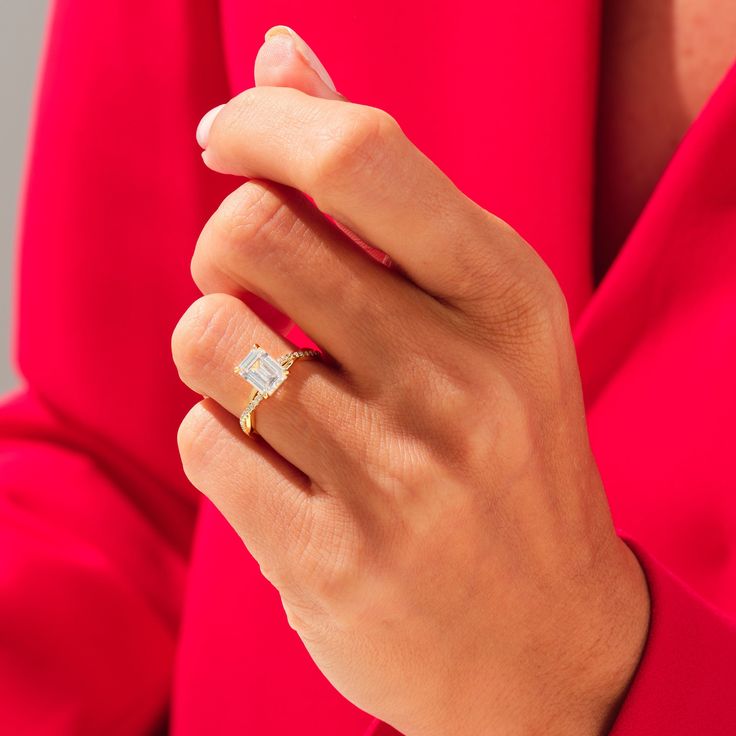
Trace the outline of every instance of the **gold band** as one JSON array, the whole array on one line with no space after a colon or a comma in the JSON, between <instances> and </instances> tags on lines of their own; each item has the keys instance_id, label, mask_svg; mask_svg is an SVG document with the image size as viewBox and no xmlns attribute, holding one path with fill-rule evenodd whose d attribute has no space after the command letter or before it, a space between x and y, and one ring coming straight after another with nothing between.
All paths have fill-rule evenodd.
<instances>
[{"instance_id":1,"label":"gold band","mask_svg":"<svg viewBox=\"0 0 736 736\"><path fill-rule=\"evenodd\" d=\"M261 401L267 398L285 381L289 374L289 369L297 360L306 359L318 359L322 356L319 351L310 349L302 349L284 354L278 359L273 358L256 343L243 361L235 366L235 372L240 375L253 386L247 405L241 414L239 422L242 430L246 435L256 434L254 411Z\"/></svg>"}]
</instances>

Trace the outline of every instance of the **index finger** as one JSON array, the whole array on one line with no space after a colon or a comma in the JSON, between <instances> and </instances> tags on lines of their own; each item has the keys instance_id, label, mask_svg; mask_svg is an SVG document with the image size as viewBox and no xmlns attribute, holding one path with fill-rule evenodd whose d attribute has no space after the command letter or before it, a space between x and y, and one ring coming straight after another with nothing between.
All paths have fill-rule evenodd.
<instances>
[{"instance_id":1,"label":"index finger","mask_svg":"<svg viewBox=\"0 0 736 736\"><path fill-rule=\"evenodd\" d=\"M282 182L311 196L316 206L367 242L386 252L410 280L432 295L448 301L474 294L484 279L479 271L491 248L505 250L504 261L514 246L502 233L493 243L489 237L491 215L460 191L444 173L406 137L395 118L382 109L346 101L317 98L292 88L262 86L246 89L223 106L213 121L202 156L209 167L221 172Z\"/></svg>"}]
</instances>

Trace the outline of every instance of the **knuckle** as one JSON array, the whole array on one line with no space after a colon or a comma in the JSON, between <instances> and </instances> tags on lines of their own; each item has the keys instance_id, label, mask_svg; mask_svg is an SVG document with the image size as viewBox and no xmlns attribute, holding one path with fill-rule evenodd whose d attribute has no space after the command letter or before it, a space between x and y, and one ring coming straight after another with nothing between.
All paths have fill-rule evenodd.
<instances>
[{"instance_id":1,"label":"knuckle","mask_svg":"<svg viewBox=\"0 0 736 736\"><path fill-rule=\"evenodd\" d=\"M556 328L558 327L567 328L569 325L569 313L567 301L561 286L552 272L544 263L541 263L543 273L539 276L539 285L538 294L542 302L543 309L548 315L550 324Z\"/></svg>"},{"instance_id":2,"label":"knuckle","mask_svg":"<svg viewBox=\"0 0 736 736\"><path fill-rule=\"evenodd\" d=\"M400 131L399 125L391 115L382 109L368 106L353 105L341 116L326 128L322 139L317 145L316 160L311 168L310 183L314 192L320 192L335 187L359 174L363 176L377 169L383 160L392 142Z\"/></svg>"},{"instance_id":3,"label":"knuckle","mask_svg":"<svg viewBox=\"0 0 736 736\"><path fill-rule=\"evenodd\" d=\"M257 180L251 180L229 194L211 217L198 239L191 264L191 273L196 284L203 292L207 291L213 271L223 274L237 283L247 287L255 288L251 271L251 265L271 264L273 268L279 267L282 259L288 256L293 257L293 246L309 238L295 237L295 231L303 223L293 205L291 194L273 183ZM280 247L288 243L289 248Z\"/></svg>"},{"instance_id":4,"label":"knuckle","mask_svg":"<svg viewBox=\"0 0 736 736\"><path fill-rule=\"evenodd\" d=\"M559 340L561 329L567 325L567 307L563 293L550 269L539 259L535 257L537 261L531 265L524 277L514 287L509 287L508 292L507 308L504 316L509 338L516 332L516 341L546 356Z\"/></svg>"},{"instance_id":5,"label":"knuckle","mask_svg":"<svg viewBox=\"0 0 736 736\"><path fill-rule=\"evenodd\" d=\"M530 449L526 440L528 436L526 414L516 400L516 396L503 381L499 381L498 385L477 400L473 412L465 415L466 428L449 445L455 466L470 469L483 469L484 473L489 471L496 474L508 473L513 477L519 477L525 467L530 454ZM497 466L498 458L504 458L502 467ZM454 421L462 421L462 417L456 417ZM471 422L466 421L468 417L472 418Z\"/></svg>"},{"instance_id":6,"label":"knuckle","mask_svg":"<svg viewBox=\"0 0 736 736\"><path fill-rule=\"evenodd\" d=\"M436 468L451 469L446 485L449 491L453 486L452 477L461 479L457 486L461 494L468 490L486 485L483 479L491 476L500 477L500 472L517 478L528 465L532 448L529 443L528 414L524 403L515 387L501 369L486 369L484 385L477 385L471 392L458 383L445 382L442 401L435 407L432 419L435 429L428 441L428 464ZM461 431L448 432L447 428L461 428Z\"/></svg>"},{"instance_id":7,"label":"knuckle","mask_svg":"<svg viewBox=\"0 0 736 736\"><path fill-rule=\"evenodd\" d=\"M294 218L283 196L270 185L260 181L251 180L229 194L223 201L212 217L213 234L212 243L216 255L231 257L234 249L239 255L243 253L246 246L249 252L259 242L267 242L292 223Z\"/></svg>"},{"instance_id":8,"label":"knuckle","mask_svg":"<svg viewBox=\"0 0 736 736\"><path fill-rule=\"evenodd\" d=\"M546 319L543 308L543 300L534 279L530 278L528 274L521 276L509 274L507 278L498 282L498 290L495 295L497 303L493 327L496 334L513 342L517 340L525 341L540 329L545 327Z\"/></svg>"},{"instance_id":9,"label":"knuckle","mask_svg":"<svg viewBox=\"0 0 736 736\"><path fill-rule=\"evenodd\" d=\"M480 327L477 333L481 338L490 339L496 343L512 345L532 345L553 335L568 322L567 306L564 295L552 271L533 248L508 224L487 211L480 209L482 238L476 246L466 249L470 256L456 269L461 275L462 288L459 302L465 312L478 318L481 325L473 325L473 329ZM494 244L489 250L488 242Z\"/></svg>"},{"instance_id":10,"label":"knuckle","mask_svg":"<svg viewBox=\"0 0 736 736\"><path fill-rule=\"evenodd\" d=\"M546 265L540 262L529 265L521 264L516 268L498 274L481 310L482 328L477 334L499 348L509 348L512 352L517 351L546 354L551 346L559 339L560 329L567 321L567 306L560 288Z\"/></svg>"},{"instance_id":11,"label":"knuckle","mask_svg":"<svg viewBox=\"0 0 736 736\"><path fill-rule=\"evenodd\" d=\"M226 294L209 294L199 298L187 309L178 322L172 334L172 355L180 375L184 380L196 383L197 378L207 371L209 364L220 364L224 347L228 342L234 340L233 331L236 313L236 307L239 302L236 298Z\"/></svg>"},{"instance_id":12,"label":"knuckle","mask_svg":"<svg viewBox=\"0 0 736 736\"><path fill-rule=\"evenodd\" d=\"M404 436L394 434L391 447L382 447L384 482L390 479L394 497L399 494L405 497L415 489L430 488L443 469L457 469L460 473L473 468L487 468L494 449L500 445L506 424L510 427L516 420L517 403L514 388L506 376L507 371L502 361L487 351L480 351L472 345L462 344L458 341L443 355L436 356L430 380L414 393L408 388L402 393L413 397L400 408ZM431 401L417 400L416 396L432 396ZM387 480L386 475L393 466L393 471ZM395 405L400 401L395 399L391 403Z\"/></svg>"},{"instance_id":13,"label":"knuckle","mask_svg":"<svg viewBox=\"0 0 736 736\"><path fill-rule=\"evenodd\" d=\"M478 306L486 303L490 292L516 264L518 247L515 241L520 238L507 223L474 203L463 202L463 207L459 210L461 219L457 223L455 241L457 247L448 250L446 257L448 261L448 269L453 275L449 296L450 301L458 301L465 309L476 310ZM457 212L448 217L458 217Z\"/></svg>"}]
</instances>

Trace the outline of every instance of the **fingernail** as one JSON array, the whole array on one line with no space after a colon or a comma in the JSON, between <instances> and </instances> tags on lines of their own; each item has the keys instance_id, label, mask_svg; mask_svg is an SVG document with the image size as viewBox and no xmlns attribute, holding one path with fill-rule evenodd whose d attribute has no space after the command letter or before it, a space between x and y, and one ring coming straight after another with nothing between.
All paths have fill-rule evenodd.
<instances>
[{"instance_id":1,"label":"fingernail","mask_svg":"<svg viewBox=\"0 0 736 736\"><path fill-rule=\"evenodd\" d=\"M291 37L297 50L309 65L332 91L337 93L335 85L327 71L317 56L308 45L294 30L287 26L283 25L278 25L269 29L265 35L265 41L267 41L272 37L281 34L287 35Z\"/></svg>"},{"instance_id":2,"label":"fingernail","mask_svg":"<svg viewBox=\"0 0 736 736\"><path fill-rule=\"evenodd\" d=\"M207 145L209 133L213 122L217 114L225 105L224 103L208 111L201 119L196 130L196 139L199 145L204 149Z\"/></svg>"}]
</instances>

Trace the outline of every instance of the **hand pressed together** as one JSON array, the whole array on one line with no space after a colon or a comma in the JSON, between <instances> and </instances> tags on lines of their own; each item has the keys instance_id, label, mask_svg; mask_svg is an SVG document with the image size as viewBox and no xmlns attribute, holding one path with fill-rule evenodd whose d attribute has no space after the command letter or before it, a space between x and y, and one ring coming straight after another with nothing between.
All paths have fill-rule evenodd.
<instances>
[{"instance_id":1,"label":"hand pressed together","mask_svg":"<svg viewBox=\"0 0 736 736\"><path fill-rule=\"evenodd\" d=\"M181 380L205 397L183 420L178 439L186 475L220 508L280 594L287 617L323 674L352 702L410 736L606 733L639 661L647 631L650 607L645 577L632 551L615 533L602 483L589 446L579 376L564 296L548 267L513 229L464 195L404 134L398 121L384 110L350 101L327 87L286 35L263 46L256 68L257 85L230 99L200 131L204 162L216 171L250 178L228 195L201 232L192 261L192 274L203 295L183 314L171 341ZM295 364L287 381L257 409L258 436L246 437L237 425L249 388L231 369L257 341L275 356L296 348L240 298L253 293L296 322L324 350L325 360ZM390 267L356 244L351 234L390 257Z\"/></svg>"}]
</instances>

